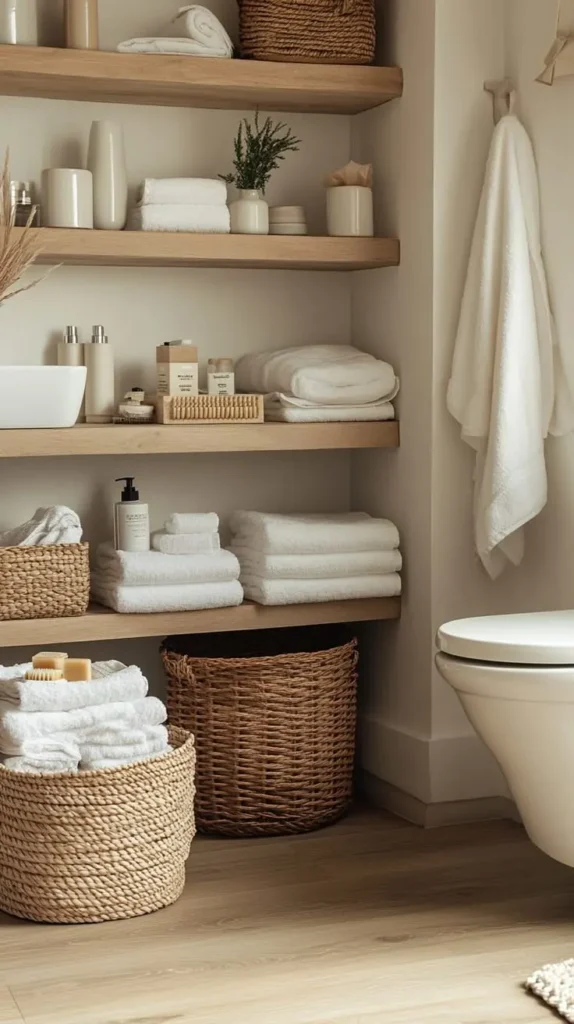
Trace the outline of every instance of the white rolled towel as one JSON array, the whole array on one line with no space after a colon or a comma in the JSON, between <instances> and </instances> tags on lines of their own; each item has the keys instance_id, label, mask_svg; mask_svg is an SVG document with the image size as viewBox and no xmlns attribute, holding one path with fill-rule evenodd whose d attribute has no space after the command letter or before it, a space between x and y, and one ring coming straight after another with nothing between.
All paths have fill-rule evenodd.
<instances>
[{"instance_id":1,"label":"white rolled towel","mask_svg":"<svg viewBox=\"0 0 574 1024\"><path fill-rule=\"evenodd\" d=\"M225 234L230 232L230 214L228 206L216 205L199 205L152 204L138 207L131 212L129 223L129 230L153 231Z\"/></svg>"},{"instance_id":2,"label":"white rolled towel","mask_svg":"<svg viewBox=\"0 0 574 1024\"><path fill-rule=\"evenodd\" d=\"M246 598L260 604L273 606L388 597L401 595L401 577L396 573L377 576L351 577L335 579L268 580L257 576L241 576Z\"/></svg>"},{"instance_id":3,"label":"white rolled towel","mask_svg":"<svg viewBox=\"0 0 574 1024\"><path fill-rule=\"evenodd\" d=\"M215 513L174 513L165 521L165 530L171 534L176 534L217 533L219 529L219 516Z\"/></svg>"},{"instance_id":4,"label":"white rolled towel","mask_svg":"<svg viewBox=\"0 0 574 1024\"><path fill-rule=\"evenodd\" d=\"M224 181L213 179L187 178L171 178L169 179L145 179L138 193L138 206L159 205L225 206L227 202L227 187Z\"/></svg>"},{"instance_id":5,"label":"white rolled towel","mask_svg":"<svg viewBox=\"0 0 574 1024\"><path fill-rule=\"evenodd\" d=\"M277 392L320 405L356 406L384 400L390 403L399 391L399 382L391 365L353 347L345 345L316 345L295 347L278 351L246 355L239 360L234 371L237 391L267 394Z\"/></svg>"},{"instance_id":6,"label":"white rolled towel","mask_svg":"<svg viewBox=\"0 0 574 1024\"><path fill-rule=\"evenodd\" d=\"M219 551L221 547L221 541L218 533L172 534L163 531L159 531L151 535L152 549L170 556L179 555L205 554Z\"/></svg>"},{"instance_id":7,"label":"white rolled towel","mask_svg":"<svg viewBox=\"0 0 574 1024\"><path fill-rule=\"evenodd\" d=\"M169 586L134 586L112 585L93 572L91 582L92 593L95 600L122 614L148 614L164 612L191 611L239 606L243 600L243 590L239 581L195 584L180 584Z\"/></svg>"},{"instance_id":8,"label":"white rolled towel","mask_svg":"<svg viewBox=\"0 0 574 1024\"><path fill-rule=\"evenodd\" d=\"M15 670L25 669L20 675L16 675L11 678L0 678L0 702L28 712L55 711L66 711L118 702L129 702L142 699L148 694L148 683L138 666L125 667L120 665L120 670L106 675L98 675L102 663L96 663L93 667L94 678L90 681L80 684L63 680L50 681L25 680L25 671L32 666L14 666Z\"/></svg>"},{"instance_id":9,"label":"white rolled towel","mask_svg":"<svg viewBox=\"0 0 574 1024\"><path fill-rule=\"evenodd\" d=\"M351 513L339 515L286 515L244 511L236 511L231 518L231 528L234 535L232 547L250 547L264 553L275 554L332 554L336 552L349 552L383 550L393 550L399 547L400 539L396 526L388 520L372 518L365 513Z\"/></svg>"},{"instance_id":10,"label":"white rolled towel","mask_svg":"<svg viewBox=\"0 0 574 1024\"><path fill-rule=\"evenodd\" d=\"M24 524L0 534L0 547L17 546L39 546L63 544L75 544L80 542L82 538L82 527L78 515L71 509L65 506L39 507L32 518Z\"/></svg>"},{"instance_id":11,"label":"white rolled towel","mask_svg":"<svg viewBox=\"0 0 574 1024\"><path fill-rule=\"evenodd\" d=\"M215 56L223 58L231 58L233 54L233 44L231 38L222 24L212 11L202 5L189 5L180 8L178 13L166 28L165 35L171 37L188 37L197 47L197 56Z\"/></svg>"},{"instance_id":12,"label":"white rolled towel","mask_svg":"<svg viewBox=\"0 0 574 1024\"><path fill-rule=\"evenodd\" d=\"M108 725L116 729L120 724L128 728L138 728L148 725L160 725L165 722L167 715L165 707L156 697L148 697L130 702L119 702L67 711L26 712L0 702L0 749L4 755L20 755L25 744L32 740L71 740L81 743L95 727L105 732Z\"/></svg>"},{"instance_id":13,"label":"white rolled towel","mask_svg":"<svg viewBox=\"0 0 574 1024\"><path fill-rule=\"evenodd\" d=\"M399 572L402 568L402 556L398 549L383 551L336 552L331 554L274 555L262 553L256 549L245 547L237 547L233 550L240 562L242 576L259 576L268 580L279 579L310 579L314 580L377 575Z\"/></svg>"},{"instance_id":14,"label":"white rolled towel","mask_svg":"<svg viewBox=\"0 0 574 1024\"><path fill-rule=\"evenodd\" d=\"M240 567L237 558L230 551L222 550L215 552L202 554L182 555L175 560L171 554L164 554L157 551L143 552L128 552L116 551L112 544L107 543L99 546L96 555L96 570L99 576L113 584L120 584L126 586L156 586L182 584L195 584L232 581L239 578Z\"/></svg>"}]
</instances>

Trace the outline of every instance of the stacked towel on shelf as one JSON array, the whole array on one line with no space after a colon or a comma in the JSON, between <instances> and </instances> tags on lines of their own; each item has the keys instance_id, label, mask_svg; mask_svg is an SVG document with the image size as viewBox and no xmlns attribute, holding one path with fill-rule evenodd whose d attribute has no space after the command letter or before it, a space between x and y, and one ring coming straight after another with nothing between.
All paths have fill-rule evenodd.
<instances>
[{"instance_id":1,"label":"stacked towel on shelf","mask_svg":"<svg viewBox=\"0 0 574 1024\"><path fill-rule=\"evenodd\" d=\"M399 391L399 383L392 366L351 346L341 345L316 345L248 355L239 360L236 367L236 386L239 392L266 394L266 415L268 419L286 422L315 422L387 420L395 416L391 403Z\"/></svg>"},{"instance_id":2,"label":"stacked towel on shelf","mask_svg":"<svg viewBox=\"0 0 574 1024\"><path fill-rule=\"evenodd\" d=\"M80 543L82 536L82 527L78 515L72 510L64 506L39 507L31 519L18 527L4 532L0 534L0 547L19 546L37 546Z\"/></svg>"},{"instance_id":3,"label":"stacked towel on shelf","mask_svg":"<svg viewBox=\"0 0 574 1024\"><path fill-rule=\"evenodd\" d=\"M230 233L230 215L227 203L227 189L224 182L213 179L176 178L172 179L145 179L140 188L137 206L132 212L129 225L132 230L204 233Z\"/></svg>"},{"instance_id":4,"label":"stacked towel on shelf","mask_svg":"<svg viewBox=\"0 0 574 1024\"><path fill-rule=\"evenodd\" d=\"M103 544L97 549L95 569L91 579L92 593L96 600L123 614L133 614L210 609L237 606L243 602L243 590L239 582L240 566L235 554L220 549L219 520L215 514L175 514L166 521L164 530L153 536L154 551L137 553L116 551L111 544Z\"/></svg>"},{"instance_id":5,"label":"stacked towel on shelf","mask_svg":"<svg viewBox=\"0 0 574 1024\"><path fill-rule=\"evenodd\" d=\"M228 59L233 56L233 44L223 25L209 9L199 5L193 5L182 8L167 26L162 35L155 37L134 38L120 43L117 48L119 52L130 53L151 53L180 54L199 57L207 57Z\"/></svg>"},{"instance_id":6,"label":"stacked towel on shelf","mask_svg":"<svg viewBox=\"0 0 574 1024\"><path fill-rule=\"evenodd\" d=\"M235 512L231 520L233 538L231 547L241 565L241 581L247 598L264 605L281 605L396 596L401 593L401 578L399 574L402 567L398 530L390 521L374 519L363 513L352 513L345 515L308 515L292 516L254 512Z\"/></svg>"}]
</instances>

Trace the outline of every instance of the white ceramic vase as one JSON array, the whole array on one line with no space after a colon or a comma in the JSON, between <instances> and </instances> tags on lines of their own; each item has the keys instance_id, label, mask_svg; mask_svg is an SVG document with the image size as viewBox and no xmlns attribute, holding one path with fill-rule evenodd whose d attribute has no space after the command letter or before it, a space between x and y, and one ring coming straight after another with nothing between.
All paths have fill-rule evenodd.
<instances>
[{"instance_id":1,"label":"white ceramic vase","mask_svg":"<svg viewBox=\"0 0 574 1024\"><path fill-rule=\"evenodd\" d=\"M265 235L269 234L269 210L267 202L262 197L261 190L239 190L239 198L230 204L231 226L231 233L248 234L260 234Z\"/></svg>"},{"instance_id":2,"label":"white ceramic vase","mask_svg":"<svg viewBox=\"0 0 574 1024\"><path fill-rule=\"evenodd\" d=\"M94 228L106 230L121 230L125 227L127 215L128 192L124 142L122 126L113 121L93 121L90 134L87 165L93 176L94 208Z\"/></svg>"}]
</instances>

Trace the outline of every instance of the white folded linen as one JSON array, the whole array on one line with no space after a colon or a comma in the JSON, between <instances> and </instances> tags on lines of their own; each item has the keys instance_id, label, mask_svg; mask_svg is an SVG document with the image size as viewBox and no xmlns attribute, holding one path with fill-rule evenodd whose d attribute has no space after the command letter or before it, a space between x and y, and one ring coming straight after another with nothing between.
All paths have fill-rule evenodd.
<instances>
[{"instance_id":1,"label":"white folded linen","mask_svg":"<svg viewBox=\"0 0 574 1024\"><path fill-rule=\"evenodd\" d=\"M387 597L401 595L401 577L397 574L374 576L350 577L335 579L267 580L259 576L241 576L246 598L262 605L285 605Z\"/></svg>"},{"instance_id":2,"label":"white folded linen","mask_svg":"<svg viewBox=\"0 0 574 1024\"><path fill-rule=\"evenodd\" d=\"M168 54L205 57L226 57L226 55L207 51L192 40L184 38L156 37L138 37L121 42L117 47L118 52L128 53Z\"/></svg>"},{"instance_id":3,"label":"white folded linen","mask_svg":"<svg viewBox=\"0 0 574 1024\"><path fill-rule=\"evenodd\" d=\"M274 392L291 395L318 405L357 406L380 400L391 401L399 391L399 382L391 365L347 345L316 345L247 355L239 360L234 371L237 391L268 394Z\"/></svg>"},{"instance_id":4,"label":"white folded linen","mask_svg":"<svg viewBox=\"0 0 574 1024\"><path fill-rule=\"evenodd\" d=\"M165 752L168 744L168 732L166 726L151 726L141 732L140 737L129 735L129 740L119 732L115 742L105 743L88 742L80 744L80 751L82 768L88 762L106 759L120 760L148 756L152 754Z\"/></svg>"},{"instance_id":5,"label":"white folded linen","mask_svg":"<svg viewBox=\"0 0 574 1024\"><path fill-rule=\"evenodd\" d=\"M86 740L91 731L99 728L104 736L108 725L115 731L121 724L127 728L140 728L146 725L161 725L167 717L164 705L156 697L148 697L130 702L116 702L108 704L65 711L46 711L28 712L17 709L10 705L0 701L0 751L6 755L18 755L22 753L25 744L32 740L49 740L80 743ZM79 682L78 687L85 685Z\"/></svg>"},{"instance_id":6,"label":"white folded linen","mask_svg":"<svg viewBox=\"0 0 574 1024\"><path fill-rule=\"evenodd\" d=\"M399 547L400 540L397 528L388 520L372 518L365 513L352 513L337 515L285 515L246 511L237 511L232 514L231 527L233 534L232 548L249 547L270 554L331 554L335 552L350 552L380 550L392 550Z\"/></svg>"},{"instance_id":7,"label":"white folded linen","mask_svg":"<svg viewBox=\"0 0 574 1024\"><path fill-rule=\"evenodd\" d=\"M145 179L138 192L137 206L154 205L174 205L225 206L227 202L227 187L224 181L213 179L190 178L169 178L165 179Z\"/></svg>"},{"instance_id":8,"label":"white folded linen","mask_svg":"<svg viewBox=\"0 0 574 1024\"><path fill-rule=\"evenodd\" d=\"M241 604L243 599L243 591L239 581L193 584L180 584L169 586L133 586L111 585L97 573L93 573L91 583L92 594L97 601L122 614L139 614L198 610L237 606Z\"/></svg>"},{"instance_id":9,"label":"white folded linen","mask_svg":"<svg viewBox=\"0 0 574 1024\"><path fill-rule=\"evenodd\" d=\"M211 10L201 5L188 5L180 8L178 13L166 27L165 35L171 37L188 37L197 47L197 56L215 56L225 58L233 57L233 44L231 38L222 24Z\"/></svg>"},{"instance_id":10,"label":"white folded linen","mask_svg":"<svg viewBox=\"0 0 574 1024\"><path fill-rule=\"evenodd\" d=\"M31 666L17 666L25 670L20 676L9 679L0 679L0 702L28 712L55 711L67 711L119 702L129 702L145 698L148 691L148 683L138 667L134 666L128 667L121 666L120 670L103 677L97 675L98 663L92 667L94 677L91 681L80 683L61 680L51 681L25 680L25 671Z\"/></svg>"},{"instance_id":11,"label":"white folded linen","mask_svg":"<svg viewBox=\"0 0 574 1024\"><path fill-rule=\"evenodd\" d=\"M80 542L82 538L82 526L79 518L74 511L64 506L39 507L32 518L24 524L0 534L0 547L17 546L38 546L64 544L75 544Z\"/></svg>"},{"instance_id":12,"label":"white folded linen","mask_svg":"<svg viewBox=\"0 0 574 1024\"><path fill-rule=\"evenodd\" d=\"M205 554L183 555L176 559L171 555L156 551L144 552L117 552L111 543L105 543L98 548L96 556L96 570L101 578L112 584L121 584L125 586L155 586L180 584L225 582L239 579L240 568L236 557L229 551L223 550Z\"/></svg>"},{"instance_id":13,"label":"white folded linen","mask_svg":"<svg viewBox=\"0 0 574 1024\"><path fill-rule=\"evenodd\" d=\"M228 206L212 205L197 205L152 204L135 208L130 215L129 230L204 233L212 233L217 234L230 232L230 215Z\"/></svg>"},{"instance_id":14,"label":"white folded linen","mask_svg":"<svg viewBox=\"0 0 574 1024\"><path fill-rule=\"evenodd\" d=\"M76 740L68 736L53 736L27 740L21 746L17 755L3 758L4 766L12 770L33 773L69 773L78 771L80 759L80 748Z\"/></svg>"},{"instance_id":15,"label":"white folded linen","mask_svg":"<svg viewBox=\"0 0 574 1024\"><path fill-rule=\"evenodd\" d=\"M378 575L399 572L402 568L402 556L398 549L357 552L335 552L331 554L275 555L262 553L256 549L245 547L235 547L234 552L239 560L243 576L260 576L268 580L279 579L309 579L313 580Z\"/></svg>"},{"instance_id":16,"label":"white folded linen","mask_svg":"<svg viewBox=\"0 0 574 1024\"><path fill-rule=\"evenodd\" d=\"M165 529L168 533L177 535L182 534L211 533L216 533L219 529L219 516L215 513L173 513L165 522Z\"/></svg>"},{"instance_id":17,"label":"white folded linen","mask_svg":"<svg viewBox=\"0 0 574 1024\"><path fill-rule=\"evenodd\" d=\"M274 393L265 397L265 419L269 421L293 423L342 422L371 422L395 420L395 409L391 403L382 401L365 405L347 406L328 406L302 402L288 395Z\"/></svg>"},{"instance_id":18,"label":"white folded linen","mask_svg":"<svg viewBox=\"0 0 574 1024\"><path fill-rule=\"evenodd\" d=\"M75 759L70 759L53 754L44 756L24 755L13 757L8 757L3 760L4 767L9 770L32 774L73 774L78 772L79 764Z\"/></svg>"},{"instance_id":19,"label":"white folded linen","mask_svg":"<svg viewBox=\"0 0 574 1024\"><path fill-rule=\"evenodd\" d=\"M172 752L173 748L168 744L164 750L141 756L141 755L134 756L130 755L116 759L112 758L104 758L91 760L82 762L81 767L82 771L99 771L107 769L114 769L126 767L131 764L154 759L165 755Z\"/></svg>"},{"instance_id":20,"label":"white folded linen","mask_svg":"<svg viewBox=\"0 0 574 1024\"><path fill-rule=\"evenodd\" d=\"M153 533L151 538L152 548L169 556L206 553L219 551L221 546L220 538L218 533L204 533L173 535L163 531Z\"/></svg>"}]
</instances>

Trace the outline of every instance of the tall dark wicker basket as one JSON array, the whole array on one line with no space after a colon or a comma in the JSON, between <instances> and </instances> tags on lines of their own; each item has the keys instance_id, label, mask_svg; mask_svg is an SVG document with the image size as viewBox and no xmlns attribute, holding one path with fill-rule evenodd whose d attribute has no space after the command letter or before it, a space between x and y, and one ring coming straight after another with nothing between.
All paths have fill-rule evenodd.
<instances>
[{"instance_id":1,"label":"tall dark wicker basket","mask_svg":"<svg viewBox=\"0 0 574 1024\"><path fill-rule=\"evenodd\" d=\"M304 832L327 825L343 815L351 802L356 722L357 642L337 630L279 630L264 634L238 634L231 638L167 638L162 653L168 680L168 710L171 724L194 732L197 750L196 813L198 827L202 832L233 836L265 836ZM224 643L227 647L226 656L219 653Z\"/></svg>"},{"instance_id":2,"label":"tall dark wicker basket","mask_svg":"<svg viewBox=\"0 0 574 1024\"><path fill-rule=\"evenodd\" d=\"M240 11L240 43L242 56L258 60L335 64L371 64L375 59L376 35L375 0L238 0Z\"/></svg>"}]
</instances>

